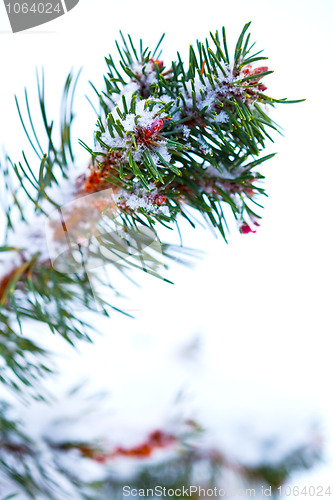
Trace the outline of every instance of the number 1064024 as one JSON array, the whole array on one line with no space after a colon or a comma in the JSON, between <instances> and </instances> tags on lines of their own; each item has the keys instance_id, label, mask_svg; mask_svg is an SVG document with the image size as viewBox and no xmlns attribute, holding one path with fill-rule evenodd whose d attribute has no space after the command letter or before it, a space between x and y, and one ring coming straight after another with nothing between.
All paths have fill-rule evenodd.
<instances>
[{"instance_id":1,"label":"number 1064024","mask_svg":"<svg viewBox=\"0 0 333 500\"><path fill-rule=\"evenodd\" d=\"M6 4L6 7L9 14L13 13L18 14L25 14L29 13L38 14L48 14L59 13L57 14L63 13L62 5L58 2L56 5L46 2L38 2L31 4L33 5L28 5L28 3L19 3L17 2L13 4Z\"/></svg>"}]
</instances>

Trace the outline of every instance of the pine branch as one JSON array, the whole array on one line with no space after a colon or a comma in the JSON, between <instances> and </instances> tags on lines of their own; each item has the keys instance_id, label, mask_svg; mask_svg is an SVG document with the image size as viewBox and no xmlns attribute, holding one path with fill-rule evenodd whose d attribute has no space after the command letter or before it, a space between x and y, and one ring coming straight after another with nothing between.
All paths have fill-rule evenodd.
<instances>
[{"instance_id":1,"label":"pine branch","mask_svg":"<svg viewBox=\"0 0 333 500\"><path fill-rule=\"evenodd\" d=\"M0 423L0 461L5 465L0 474L32 498L41 493L52 499L61 500L69 496L53 478L61 478L61 484L72 483L81 498L102 499L108 498L117 499L123 496L124 482L131 489L141 490L153 489L158 486L171 490L200 486L205 489L216 488L227 488L226 473L231 472L240 478L242 482L252 487L259 485L271 486L273 491L288 480L292 472L310 467L318 460L320 451L313 436L309 436L308 442L292 450L274 464L262 464L250 466L232 461L217 449L203 444L205 432L199 424L192 420L177 423L178 432L161 429L156 429L150 432L144 440L131 447L115 446L111 448L108 444L109 438L89 441L52 439L44 437L42 446L37 450L30 439L22 433L18 424L3 417ZM98 475L103 479L86 481L82 477L82 471L89 462L100 469ZM128 476L118 475L117 470L118 464L128 463ZM55 471L50 478L47 474L50 465L55 466ZM8 468L7 461L13 455L15 459ZM197 477L198 467L202 472L199 482ZM157 454L160 460L153 461ZM74 422L82 421L81 416ZM171 498L178 498L175 493ZM37 479L42 479L42 485Z\"/></svg>"},{"instance_id":2,"label":"pine branch","mask_svg":"<svg viewBox=\"0 0 333 500\"><path fill-rule=\"evenodd\" d=\"M39 109L44 127L44 139L37 133L26 90L24 109L16 100L20 118L35 157L33 164L23 152L21 161L15 163L7 157L3 169L4 184L10 192L12 200L6 201L5 214L7 221L6 262L12 259L12 265L0 279L0 299L3 309L3 330L20 332L24 318L47 324L52 332L56 331L72 344L78 339L90 340L85 322L79 320L72 304L84 309L94 309L95 294L91 287L86 262L98 261L100 265L112 265L122 274L131 269L141 269L159 278L164 246L158 235L158 225L173 228L178 217L183 217L195 228L194 208L226 240L228 231L226 207L230 208L243 233L253 231L261 219L259 197L266 195L261 183L265 177L255 169L274 155L259 156L269 135L267 129L277 130L277 126L260 105L281 102L265 96L262 78L270 74L267 67L252 68L250 64L265 59L260 53L252 54L247 24L244 28L235 47L234 60L230 60L224 27L221 44L218 32L211 34L212 47L208 39L190 50L187 69L180 56L166 69L159 52L162 38L153 52L121 34L122 46L117 43L120 60L118 67L110 55L107 59L106 89L98 94L102 115L98 118L95 136L97 148L82 144L90 155L89 169L81 175L75 173L75 157L72 146L73 100L78 78L70 74L65 83L61 107L60 128L60 143L54 135L55 122L47 119L44 74L37 78ZM45 242L43 225L52 236ZM16 318L18 330L11 326L12 318ZM155 240L159 248L154 250L150 242ZM19 187L11 177L10 170L15 174ZM17 245L18 240L23 248L9 251ZM109 305L100 300L104 312ZM56 255L50 257L50 244Z\"/></svg>"},{"instance_id":3,"label":"pine branch","mask_svg":"<svg viewBox=\"0 0 333 500\"><path fill-rule=\"evenodd\" d=\"M215 51L209 45L208 39L203 43L197 42L197 54L191 46L188 69L179 57L167 71L163 62L150 57L149 51L136 51L130 38L130 47L122 34L123 48L116 44L121 60L119 69L110 55L106 60L109 68L106 80L106 92L99 94L103 115L98 121L96 140L100 147L94 150L85 145L92 156L92 173L84 189L89 193L112 187L119 193L118 204L121 209L135 219L140 211L151 223L160 222L174 221L179 214L185 216L183 206L190 205L210 219L211 223L226 238L225 219L223 205L227 202L243 227L252 223L257 224L260 217L253 206L249 208L248 203L256 205L255 196L264 194L264 189L253 183L265 178L256 171L251 177L249 164L253 168L272 156L263 157L258 163L255 158L265 146L266 138L272 140L266 128L278 130L276 125L261 108L260 104L271 105L285 100L276 100L265 95L266 86L261 82L262 78L272 73L267 67L252 68L250 63L267 59L259 53L252 55L249 47L248 24L244 28L236 45L234 60L230 62L224 27L222 31L223 42L222 46L218 34L211 34ZM132 196L142 207L133 209L127 201ZM147 201L151 203L148 214ZM246 164L249 156L253 159Z\"/></svg>"},{"instance_id":4,"label":"pine branch","mask_svg":"<svg viewBox=\"0 0 333 500\"><path fill-rule=\"evenodd\" d=\"M35 118L26 89L23 106L16 97L20 120L34 155L23 153L19 161L13 161L6 154L0 169L1 202L6 223L5 240L0 249L0 353L1 359L0 382L18 393L43 398L40 380L52 372L50 354L26 335L26 324L44 325L73 345L82 340L90 342L92 330L81 317L81 313L96 310L96 300L104 314L117 307L100 298L91 281L96 269L108 266L132 280L132 271L141 270L160 279L168 259L187 260L188 249L169 246L159 238L161 227L176 228L180 216L195 228L199 214L205 224L227 240L229 220L226 214L231 211L242 233L255 232L261 217L261 199L265 197L263 167L274 155L261 155L267 143L279 129L266 110L280 103L300 102L268 97L263 79L272 74L267 66L251 67L254 63L266 64L262 51L254 52L247 23L237 41L232 59L224 28L189 49L189 64L185 65L180 54L167 66L161 59L162 36L153 52L121 33L121 44L116 43L120 63L115 63L111 55L106 58L108 68L104 89L99 90L92 84L100 106L93 144L79 143L85 148L87 160L84 170L79 170L72 139L73 101L79 75L70 74L65 83L58 124L48 118L45 91L44 74L36 77L42 132L36 129ZM9 418L3 417L0 423L0 449L1 473L35 499L38 493L51 498L60 498L36 447ZM116 499L120 482L112 476L96 485L87 484L63 468L58 453L78 452L84 458L97 461L115 456L115 452L101 449L98 443L47 443L52 456L51 467L85 498L97 499L100 492L110 491ZM215 471L228 465L224 457L183 447L182 454L160 466L143 468L132 484L153 484L166 470L170 471L169 484L189 484L198 461L205 459L211 474L207 483L212 485ZM285 480L293 466L306 465L301 452L276 467L242 468L242 474L248 479L261 480L275 486ZM107 280L105 284L117 296L115 285ZM123 456L135 455L134 450L123 450ZM107 277L103 270L99 277Z\"/></svg>"}]
</instances>

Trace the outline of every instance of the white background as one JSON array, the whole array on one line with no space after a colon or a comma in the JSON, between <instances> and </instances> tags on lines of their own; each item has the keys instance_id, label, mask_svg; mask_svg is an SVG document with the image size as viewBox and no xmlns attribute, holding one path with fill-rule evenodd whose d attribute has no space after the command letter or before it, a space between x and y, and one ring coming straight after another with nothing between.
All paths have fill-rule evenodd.
<instances>
[{"instance_id":1,"label":"white background","mask_svg":"<svg viewBox=\"0 0 333 500\"><path fill-rule=\"evenodd\" d=\"M200 334L204 352L203 377L212 392L236 412L249 412L255 420L255 410L264 411L265 404L258 404L260 391L271 394L271 401L277 398L276 408L299 405L320 416L329 457L333 427L333 405L331 399L332 357L332 151L332 3L328 0L205 1L198 3L186 0L162 2L140 1L80 0L79 5L64 17L25 33L11 34L4 7L0 5L1 76L0 85L0 140L15 159L26 145L16 112L13 94L17 93L22 101L24 85L33 93L35 86L35 68L45 68L50 114L57 113L61 88L70 69L84 67L76 103L77 119L76 134L91 143L95 117L82 95L89 90L87 79L100 86L105 68L103 57L111 51L116 56L114 41L119 29L150 44L156 43L162 32L166 32L163 60L169 61L177 51L187 55L188 44L207 36L209 31L226 27L231 46L246 21L253 20L251 31L259 49L263 48L269 57L268 66L276 72L268 78L268 93L274 97L307 98L305 103L279 106L272 117L284 127L284 137L275 136L275 144L268 149L280 153L264 167L268 195L262 225L256 235L239 235L233 230L228 247L223 241L215 241L208 231L183 228L184 243L208 252L195 271L172 268L168 277L177 283L173 286L146 280L142 291L132 293L132 302L139 310L137 323L117 316L106 325L108 340L99 340L97 348L85 348L71 375L73 380L83 374L100 381L115 392L124 382L113 380L116 359L118 376L121 355L124 368L123 377L128 376L127 395L122 403L129 420L132 411L145 412L139 406L149 392L150 381L158 371L158 362L147 355L151 347L159 360L167 360L177 339L190 339L192 335ZM299 484L329 484L328 465L294 479ZM159 381L167 387L169 374L164 364ZM128 359L136 359L139 352L145 361L129 366ZM142 385L133 390L129 381L137 376ZM223 398L229 380L235 390ZM132 406L124 401L140 391ZM212 380L221 381L212 388Z\"/></svg>"}]
</instances>

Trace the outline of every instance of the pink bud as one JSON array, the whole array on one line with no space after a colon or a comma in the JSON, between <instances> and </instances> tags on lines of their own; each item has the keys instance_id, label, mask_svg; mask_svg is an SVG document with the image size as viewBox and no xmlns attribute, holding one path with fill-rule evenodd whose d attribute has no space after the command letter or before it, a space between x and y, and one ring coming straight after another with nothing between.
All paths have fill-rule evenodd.
<instances>
[{"instance_id":1,"label":"pink bud","mask_svg":"<svg viewBox=\"0 0 333 500\"><path fill-rule=\"evenodd\" d=\"M268 71L268 67L264 66L260 67L259 67L253 70L252 73L254 75L263 73Z\"/></svg>"},{"instance_id":2,"label":"pink bud","mask_svg":"<svg viewBox=\"0 0 333 500\"><path fill-rule=\"evenodd\" d=\"M153 121L150 126L147 127L144 132L145 138L148 139L153 135L158 133L163 127L164 123L162 119L157 119Z\"/></svg>"},{"instance_id":3,"label":"pink bud","mask_svg":"<svg viewBox=\"0 0 333 500\"><path fill-rule=\"evenodd\" d=\"M256 233L256 231L251 229L251 228L247 223L243 223L243 224L240 229L240 231L242 234L255 233Z\"/></svg>"},{"instance_id":4,"label":"pink bud","mask_svg":"<svg viewBox=\"0 0 333 500\"><path fill-rule=\"evenodd\" d=\"M154 120L148 129L154 134L158 133L163 127L164 123L162 119L156 119L158 120Z\"/></svg>"}]
</instances>

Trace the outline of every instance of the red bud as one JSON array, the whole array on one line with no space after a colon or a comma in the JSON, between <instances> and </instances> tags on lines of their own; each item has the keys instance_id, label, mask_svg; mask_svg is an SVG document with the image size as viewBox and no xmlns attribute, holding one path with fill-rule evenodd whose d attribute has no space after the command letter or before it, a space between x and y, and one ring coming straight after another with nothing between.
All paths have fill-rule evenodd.
<instances>
[{"instance_id":1,"label":"red bud","mask_svg":"<svg viewBox=\"0 0 333 500\"><path fill-rule=\"evenodd\" d=\"M154 198L154 203L160 206L161 205L163 205L166 201L167 197L161 194L157 194Z\"/></svg>"},{"instance_id":2,"label":"red bud","mask_svg":"<svg viewBox=\"0 0 333 500\"><path fill-rule=\"evenodd\" d=\"M264 84L263 84L261 84L257 86L258 90L262 92L268 89L267 88Z\"/></svg>"},{"instance_id":3,"label":"red bud","mask_svg":"<svg viewBox=\"0 0 333 500\"><path fill-rule=\"evenodd\" d=\"M161 69L163 68L164 64L162 60L158 60L158 59L155 60L151 58L148 60L150 61L154 69L156 63L160 70Z\"/></svg>"}]
</instances>

